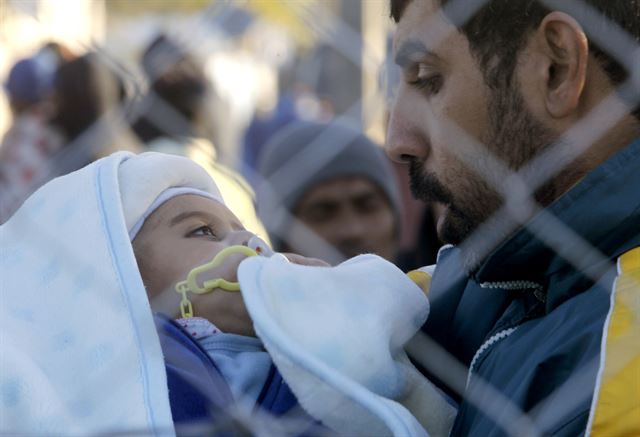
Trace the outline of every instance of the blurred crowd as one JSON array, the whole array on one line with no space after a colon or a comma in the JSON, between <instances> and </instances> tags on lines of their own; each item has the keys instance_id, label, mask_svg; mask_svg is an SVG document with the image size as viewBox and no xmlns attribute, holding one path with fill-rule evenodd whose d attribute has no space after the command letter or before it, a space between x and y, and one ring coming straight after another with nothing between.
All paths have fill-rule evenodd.
<instances>
[{"instance_id":1,"label":"blurred crowd","mask_svg":"<svg viewBox=\"0 0 640 437\"><path fill-rule=\"evenodd\" d=\"M99 51L80 54L57 42L48 42L30 56L15 62L4 81L4 88L10 104L12 121L0 144L0 223L6 221L34 191L51 179L78 169L95 160L118 151L153 151L187 156L203 166L218 182L231 209L238 212L247 228L271 240L277 250L296 252L335 264L360 253L376 253L406 269L433 263L439 247L432 212L426 207L421 219L407 224L405 210L410 207L408 188L397 181L401 176L380 148L356 126L336 116L336 109L322 93L322 80L315 88L295 78L291 68L281 70L279 92L275 105L257 105L239 144L237 169L222 164L215 143L215 130L225 128L214 124L212 110L216 92L201 60L178 42L165 34L157 34L138 58L144 86L138 86L133 73L108 54Z\"/></svg>"}]
</instances>

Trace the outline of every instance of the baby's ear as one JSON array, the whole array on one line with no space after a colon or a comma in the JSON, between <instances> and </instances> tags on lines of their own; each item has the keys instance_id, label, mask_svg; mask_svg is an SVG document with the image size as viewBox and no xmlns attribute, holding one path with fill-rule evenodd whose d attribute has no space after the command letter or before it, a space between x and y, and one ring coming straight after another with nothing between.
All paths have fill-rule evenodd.
<instances>
[{"instance_id":1,"label":"baby's ear","mask_svg":"<svg viewBox=\"0 0 640 437\"><path fill-rule=\"evenodd\" d=\"M131 243L135 259L139 270L142 276L142 266L144 263L144 245L140 244L137 239L134 239Z\"/></svg>"},{"instance_id":2,"label":"baby's ear","mask_svg":"<svg viewBox=\"0 0 640 437\"><path fill-rule=\"evenodd\" d=\"M149 297L150 292L148 280L150 272L146 262L147 256L146 256L149 252L148 246L140 242L140 239L137 238L132 241L132 247L138 270L142 279L144 287Z\"/></svg>"}]
</instances>

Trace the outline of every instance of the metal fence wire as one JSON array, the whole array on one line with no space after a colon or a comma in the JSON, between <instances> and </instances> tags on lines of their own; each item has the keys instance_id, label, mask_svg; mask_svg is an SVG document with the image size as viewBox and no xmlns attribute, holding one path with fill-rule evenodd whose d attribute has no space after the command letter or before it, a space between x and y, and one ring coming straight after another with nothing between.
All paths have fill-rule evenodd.
<instances>
[{"instance_id":1,"label":"metal fence wire","mask_svg":"<svg viewBox=\"0 0 640 437\"><path fill-rule=\"evenodd\" d=\"M264 222L273 239L291 248L311 246L333 265L348 257L284 205L287 197L298 188L295 182L324 169L355 137L328 128L266 177L241 156L242 136L258 109L255 69L266 69L259 83L278 92L304 89L309 95L296 103L307 107L307 117L356 125L382 142L388 122L405 133L390 132L387 147L408 161L402 172L430 160L447 159L467 172L446 175L446 181L465 177L482 186L478 193L496 193L495 209L455 244L442 248L431 295L431 314L425 326L405 347L413 363L438 384L458 410L458 422L471 421L472 427L456 422L452 435L640 435L640 289L637 272L625 276L618 257L634 248L640 234L615 236L599 247L585 234L584 211L557 215L572 208L572 198L563 197L560 208L538 194L555 181L569 176L576 163L595 155L592 147L608 137L624 143L630 114L640 105L640 33L630 34L627 29L640 29L640 5L622 24L602 14L595 1L575 0L505 1L451 0L442 5L432 0L255 1L159 2L102 2L88 0L106 13L107 32L98 40L65 38L77 53L90 53L82 82L96 90L93 113L80 132L64 135L59 149L26 183L0 185L0 220L5 221L32 192L45 183L123 147L137 152L146 150L145 135L154 131L185 138L197 132L209 141L188 146L214 166L221 163L242 173L260 195L274 201ZM435 68L456 69L434 53L469 35L479 15L507 13L514 8L535 11L532 3L573 18L567 21L586 35L588 46L623 67L627 76L608 92L589 97L590 106L580 106L571 126L551 138L526 138L526 145L549 140L541 152L518 164L505 159L505 148L522 146L519 138L532 132L514 130L514 118L496 119L495 106L473 108L473 95L466 108L452 107L407 82L407 74L423 75L420 56L433 56ZM247 398L218 407L217 420L176 425L176 432L187 435L270 435L335 434L296 407L280 417L254 409L255 400ZM0 16L6 31L0 31L6 59L20 52L18 22L51 35L43 9L69 6L51 2L1 0ZM107 280L97 268L61 244L57 231L33 216L10 229L41 241L42 260L53 254L72 260L78 271L89 270L95 284ZM577 291L593 287L606 294L611 307L592 336L575 340L585 315L571 313L571 301L580 298ZM523 241L519 250L537 255L541 249L524 245L535 241L556 263L540 278L538 261L515 252L506 254L504 280L483 281L484 262L515 235ZM482 120L511 135L498 145L458 122L463 111L476 111L465 119ZM594 226L625 221L610 209L607 190L592 205ZM446 141L446 150L423 152L431 158L409 157L416 143L431 151L427 131ZM598 427L605 399L618 403L610 428ZM434 334L428 327L433 318L441 327L448 316L451 325L470 324L459 332ZM490 69L502 67L490 46L472 59ZM501 343L524 332L544 332L545 339L521 335L517 349L497 349ZM456 264L459 269L448 289L438 280L440 260L449 271ZM603 57L591 55L582 68L587 82L603 72L593 65ZM500 322L492 307L463 308L471 302L489 302L506 302ZM602 391L625 375L627 383L624 398ZM117 383L117 374L128 361L113 359L114 366L99 374ZM522 351L530 348L532 358L543 348L549 356L534 369ZM144 43L162 27L165 39L142 54ZM413 33L408 45L403 22L420 20L421 33ZM500 363L513 369L505 385L486 375L498 375ZM568 286L561 302L549 302L548 289ZM514 97L526 80L511 76L505 83ZM484 298L446 303L464 289ZM495 317L493 326L475 326L473 315ZM205 123L196 122L190 110L204 104ZM522 23L494 23L515 34L522 31ZM543 319L554 326L545 331L527 330ZM400 25L389 18L390 3L399 8ZM136 51L126 46L127 31L140 42ZM173 95L172 80L186 82L188 87ZM117 429L114 434L146 434L148 430ZM637 147L627 155L627 165L637 165ZM79 384L62 397L70 400L85 387ZM637 207L640 190L636 185L628 202ZM483 334L479 341L455 337L471 332ZM625 320L615 320L614 308L626 307ZM498 79L482 92L493 93L504 84ZM560 29L550 27L551 38L568 38ZM2 289L2 306L15 290ZM601 346L597 354L587 353L590 342ZM613 335L614 324L624 324L623 334ZM611 0L611 4L637 4L636 0ZM402 42L408 51L398 66ZM433 312L454 306L444 317ZM418 101L412 112L404 106L409 101ZM473 355L460 351L475 343ZM450 261L451 249L463 260ZM494 36L491 29L484 29L486 39ZM562 69L557 75L581 73ZM351 100L340 101L351 88ZM322 112L326 101L332 102L330 110ZM465 105L464 97L450 104ZM603 177L617 177L614 169ZM528 387L537 394L521 394ZM637 214L627 219L638 224ZM3 252L3 264L11 254ZM136 28L146 35L133 35Z\"/></svg>"}]
</instances>

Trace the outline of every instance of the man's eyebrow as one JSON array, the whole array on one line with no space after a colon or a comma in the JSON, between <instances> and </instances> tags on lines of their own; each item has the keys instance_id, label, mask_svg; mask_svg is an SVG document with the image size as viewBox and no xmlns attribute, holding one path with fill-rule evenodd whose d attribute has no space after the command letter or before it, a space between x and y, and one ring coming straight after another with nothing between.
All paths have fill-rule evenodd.
<instances>
[{"instance_id":1,"label":"man's eyebrow","mask_svg":"<svg viewBox=\"0 0 640 437\"><path fill-rule=\"evenodd\" d=\"M404 68L406 66L410 63L414 61L416 55L423 56L428 55L433 57L437 57L437 55L427 48L427 47L423 42L414 39L410 39L402 43L396 54L395 59L395 63L399 66Z\"/></svg>"},{"instance_id":2,"label":"man's eyebrow","mask_svg":"<svg viewBox=\"0 0 640 437\"><path fill-rule=\"evenodd\" d=\"M212 214L208 212L203 211L199 211L186 211L177 215L170 220L169 225L171 227L176 225L181 222L193 217L201 218L205 220L209 220L212 218Z\"/></svg>"}]
</instances>

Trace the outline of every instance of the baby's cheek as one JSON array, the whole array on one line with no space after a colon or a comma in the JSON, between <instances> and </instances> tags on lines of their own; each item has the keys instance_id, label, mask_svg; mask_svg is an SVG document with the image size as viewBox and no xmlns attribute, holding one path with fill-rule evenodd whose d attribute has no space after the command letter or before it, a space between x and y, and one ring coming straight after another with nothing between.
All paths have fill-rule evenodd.
<instances>
[{"instance_id":1,"label":"baby's cheek","mask_svg":"<svg viewBox=\"0 0 640 437\"><path fill-rule=\"evenodd\" d=\"M223 332L232 333L249 336L255 336L253 329L253 324L245 305L240 292L230 292L218 289L213 292L201 295L194 295L192 300L194 309L194 315L205 318L215 325Z\"/></svg>"}]
</instances>

